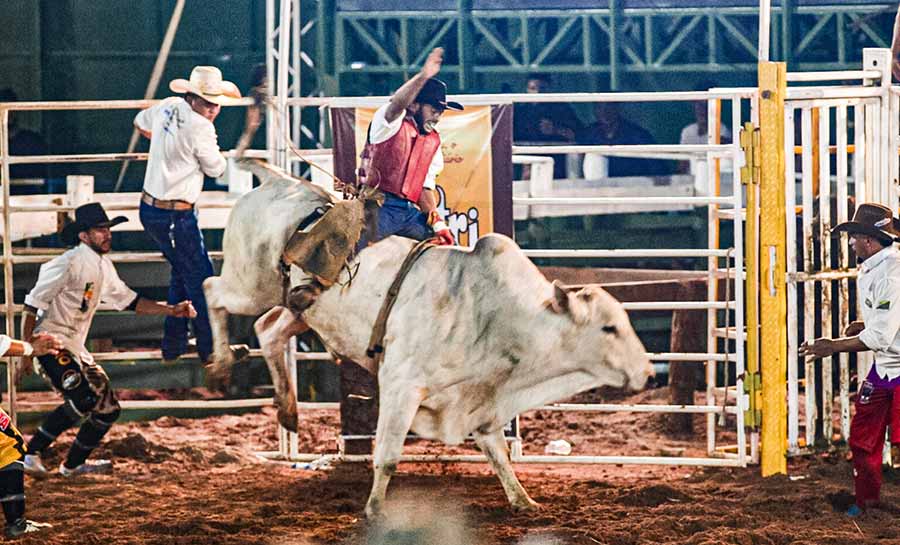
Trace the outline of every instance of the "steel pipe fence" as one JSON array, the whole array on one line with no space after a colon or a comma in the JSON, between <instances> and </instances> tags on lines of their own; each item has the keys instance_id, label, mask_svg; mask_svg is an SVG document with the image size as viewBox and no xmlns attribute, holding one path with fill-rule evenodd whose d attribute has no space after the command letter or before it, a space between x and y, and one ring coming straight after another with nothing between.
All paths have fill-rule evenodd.
<instances>
[{"instance_id":1,"label":"steel pipe fence","mask_svg":"<svg viewBox=\"0 0 900 545\"><path fill-rule=\"evenodd\" d=\"M707 414L707 458L681 460L677 458L649 460L645 457L559 457L566 462L665 463L746 465L748 459L742 409L747 405L740 378L744 369L743 282L733 282L733 296L720 302L717 285L719 279L744 278L743 247L746 234L743 229L745 214L741 200L742 184L734 175L730 197L721 196L719 184L722 158L728 160L736 167L744 163L737 137L729 144L718 143L720 103L727 101L732 109L732 127L740 128L749 102L751 120L755 115L755 89L715 89L710 92L548 95L475 95L453 97L466 104L532 102L663 101L707 100L709 112L708 144L700 146L649 146L628 148L624 146L576 146L575 150L650 157L660 154L706 157L708 190L703 197L660 197L659 204L708 205L710 232L708 247L691 250L648 249L644 250L529 250L531 257L694 257L707 260L708 297L706 302L625 303L629 311L660 309L707 309L709 319L706 354L649 354L654 361L705 361L707 372L707 404L696 406L603 406L603 410L635 410ZM854 180L852 195L874 197L878 174L897 172L897 133L900 93L885 86L843 86L790 88L785 115L788 120L801 119L801 169L796 172L792 161L787 162L785 175L790 189L798 173L802 181L803 241L812 236L812 181L830 188L817 196L820 207L830 213L831 184L839 201L848 194L847 178ZM21 103L0 105L0 157L2 161L3 219L7 234L13 213L28 211L70 211L72 207L11 207L9 193L9 165L30 162L28 157L10 157L8 146L8 119L10 110L91 109L135 109L149 106L157 101L73 101L62 103ZM291 107L373 106L381 102L378 98L281 97L282 112ZM841 264L838 271L825 267L821 271L805 266L799 272L795 265L786 279L796 295L801 283L824 283L835 274L846 274L846 250L833 256ZM723 412L734 415L738 448L735 456L722 458L715 441L715 417ZM8 236L4 239L5 301L12 301L13 264L41 262L50 256L14 256ZM516 198L515 204L596 205L623 203L628 198L590 199ZM818 81L856 78L875 79L876 68L856 72L789 75L791 81ZM39 162L142 159L141 155L103 154L95 158L86 155L33 157ZM847 277L833 280L841 284L836 293L827 292L825 310L847 308ZM719 244L719 226L722 221L733 222L735 238L733 246L722 248ZM295 436L283 436L281 454L295 460L307 455L297 451ZM790 416L799 413L798 395L790 394L800 386L796 378L789 383ZM161 258L145 254L112 254L114 261L141 261ZM518 153L558 154L559 148L530 146L515 149ZM522 455L520 445L513 449L516 461L543 461L553 457ZM897 187L877 189L879 198L896 202ZM723 366L734 380L735 386L719 383L716 370ZM814 126L820 135L836 131L835 143L820 138L812 148ZM3 305L10 333L17 304ZM820 115L813 125L813 110L832 109L834 118ZM813 249L804 244L804 265L813 263ZM588 405L576 407L565 405L556 410L602 410ZM791 157L796 143L792 131L786 131L786 147L789 141ZM835 183L828 158L833 149L836 155ZM720 404L718 398L728 399L730 387L736 401L734 405ZM817 149L818 173L813 174L813 149ZM887 150L895 150L890 165L883 163ZM838 204L835 211L839 222L847 213ZM819 216L818 230L832 225ZM14 413L15 393L11 385L9 400ZM113 361L117 354L101 354L103 361ZM257 400L240 400L235 403L271 403ZM813 323L816 318L805 314L803 323ZM788 342L797 348L796 330ZM842 412L845 388L842 381L840 389ZM793 373L789 365L789 378L797 375L795 357ZM792 437L799 435L799 426L793 425ZM816 416L815 408L806 407L809 415ZM271 157L272 150L256 152ZM847 366L840 361L841 377ZM299 354L290 361L311 356ZM882 136L891 134L888 145ZM807 391L816 384L806 383ZM641 199L642 205L654 199Z\"/></svg>"}]
</instances>

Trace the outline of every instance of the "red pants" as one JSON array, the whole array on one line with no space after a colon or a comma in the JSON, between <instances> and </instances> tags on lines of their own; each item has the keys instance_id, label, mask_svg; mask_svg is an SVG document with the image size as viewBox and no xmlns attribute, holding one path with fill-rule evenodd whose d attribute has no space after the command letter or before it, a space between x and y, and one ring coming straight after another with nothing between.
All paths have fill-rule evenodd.
<instances>
[{"instance_id":1,"label":"red pants","mask_svg":"<svg viewBox=\"0 0 900 545\"><path fill-rule=\"evenodd\" d=\"M863 508L878 502L882 480L882 465L884 442L886 430L890 426L890 440L892 444L900 444L900 394L894 395L895 389L885 388L875 388L867 403L861 403L859 398L855 403L855 413L851 421L849 442L853 458L856 504Z\"/></svg>"}]
</instances>

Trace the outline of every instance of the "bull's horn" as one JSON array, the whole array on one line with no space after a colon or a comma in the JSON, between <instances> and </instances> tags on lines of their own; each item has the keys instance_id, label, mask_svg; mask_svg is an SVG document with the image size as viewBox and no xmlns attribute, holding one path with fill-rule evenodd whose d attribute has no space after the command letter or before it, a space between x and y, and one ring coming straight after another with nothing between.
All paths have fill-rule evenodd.
<instances>
[{"instance_id":1,"label":"bull's horn","mask_svg":"<svg viewBox=\"0 0 900 545\"><path fill-rule=\"evenodd\" d=\"M567 292L565 288L558 280L554 280L552 283L554 290L553 297L545 302L545 306L558 314L563 314L569 311L570 300Z\"/></svg>"}]
</instances>

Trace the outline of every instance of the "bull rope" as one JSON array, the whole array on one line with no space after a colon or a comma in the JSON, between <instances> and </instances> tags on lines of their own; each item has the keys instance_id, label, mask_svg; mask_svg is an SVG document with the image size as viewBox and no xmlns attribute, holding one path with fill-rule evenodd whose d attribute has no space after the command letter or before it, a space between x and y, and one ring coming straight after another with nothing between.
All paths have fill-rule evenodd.
<instances>
[{"instance_id":1,"label":"bull rope","mask_svg":"<svg viewBox=\"0 0 900 545\"><path fill-rule=\"evenodd\" d=\"M429 238L415 244L405 258L387 293L377 316L366 352L367 356L373 359L375 367L373 374L377 375L384 352L383 342L386 331L386 324L403 283L407 275L419 257L427 250L435 245Z\"/></svg>"}]
</instances>

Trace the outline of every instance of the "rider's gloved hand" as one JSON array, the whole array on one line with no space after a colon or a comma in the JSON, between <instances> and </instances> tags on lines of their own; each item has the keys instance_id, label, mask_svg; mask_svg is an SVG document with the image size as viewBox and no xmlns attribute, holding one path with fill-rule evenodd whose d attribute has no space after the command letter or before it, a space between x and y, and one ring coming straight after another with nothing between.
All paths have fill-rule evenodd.
<instances>
[{"instance_id":1,"label":"rider's gloved hand","mask_svg":"<svg viewBox=\"0 0 900 545\"><path fill-rule=\"evenodd\" d=\"M435 234L436 243L439 245L455 245L456 243L450 230L446 223L441 218L437 210L432 210L429 214L428 225L431 226Z\"/></svg>"}]
</instances>

